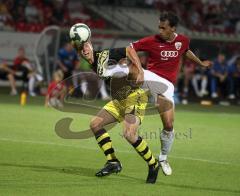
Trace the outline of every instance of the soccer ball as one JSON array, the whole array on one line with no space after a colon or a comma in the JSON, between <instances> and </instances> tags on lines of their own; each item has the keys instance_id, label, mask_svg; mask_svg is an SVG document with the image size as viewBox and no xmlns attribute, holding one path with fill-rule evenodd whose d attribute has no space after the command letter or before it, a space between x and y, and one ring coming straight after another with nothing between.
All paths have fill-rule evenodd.
<instances>
[{"instance_id":1,"label":"soccer ball","mask_svg":"<svg viewBox=\"0 0 240 196\"><path fill-rule=\"evenodd\" d=\"M81 45L88 40L91 36L91 31L90 29L86 24L82 23L76 23L78 24L74 24L70 29L69 34L71 41L73 41L75 44L80 45Z\"/></svg>"}]
</instances>

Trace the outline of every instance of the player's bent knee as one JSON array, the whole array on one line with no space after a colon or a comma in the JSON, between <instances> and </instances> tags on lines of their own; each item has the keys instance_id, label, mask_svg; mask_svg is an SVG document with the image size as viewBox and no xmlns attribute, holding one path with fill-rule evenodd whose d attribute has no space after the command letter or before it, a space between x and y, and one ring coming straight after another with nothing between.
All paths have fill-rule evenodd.
<instances>
[{"instance_id":1,"label":"player's bent knee","mask_svg":"<svg viewBox=\"0 0 240 196\"><path fill-rule=\"evenodd\" d=\"M161 114L170 110L173 109L174 105L172 101L164 96L162 95L158 95L157 102L155 103L157 108L158 108L158 112Z\"/></svg>"},{"instance_id":2,"label":"player's bent knee","mask_svg":"<svg viewBox=\"0 0 240 196\"><path fill-rule=\"evenodd\" d=\"M90 124L90 128L94 133L103 128L102 125L101 121L95 118L91 120Z\"/></svg>"}]
</instances>

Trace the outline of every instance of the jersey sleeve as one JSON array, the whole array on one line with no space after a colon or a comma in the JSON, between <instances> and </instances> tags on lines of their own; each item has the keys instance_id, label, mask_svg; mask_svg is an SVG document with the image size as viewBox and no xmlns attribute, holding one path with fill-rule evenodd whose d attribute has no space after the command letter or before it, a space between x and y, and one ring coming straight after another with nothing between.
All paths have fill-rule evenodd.
<instances>
[{"instance_id":1,"label":"jersey sleeve","mask_svg":"<svg viewBox=\"0 0 240 196\"><path fill-rule=\"evenodd\" d=\"M129 45L137 51L147 51L148 47L148 43L149 39L148 37L146 38L144 38L139 40L135 42L133 42Z\"/></svg>"}]
</instances>

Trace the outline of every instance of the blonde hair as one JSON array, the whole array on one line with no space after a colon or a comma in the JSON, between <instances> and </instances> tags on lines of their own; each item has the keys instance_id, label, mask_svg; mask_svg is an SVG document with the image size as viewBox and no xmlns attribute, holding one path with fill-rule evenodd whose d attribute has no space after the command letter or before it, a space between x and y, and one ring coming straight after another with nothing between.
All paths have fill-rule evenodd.
<instances>
[{"instance_id":1,"label":"blonde hair","mask_svg":"<svg viewBox=\"0 0 240 196\"><path fill-rule=\"evenodd\" d=\"M64 75L62 71L60 70L58 70L54 72L53 74L53 78L55 81L57 77L60 81L64 78Z\"/></svg>"}]
</instances>

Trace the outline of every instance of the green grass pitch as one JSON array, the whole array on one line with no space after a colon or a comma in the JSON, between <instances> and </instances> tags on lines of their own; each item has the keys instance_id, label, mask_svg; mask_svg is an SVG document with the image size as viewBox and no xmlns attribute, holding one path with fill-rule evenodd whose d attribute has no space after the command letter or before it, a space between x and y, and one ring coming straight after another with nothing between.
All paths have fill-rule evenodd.
<instances>
[{"instance_id":1,"label":"green grass pitch","mask_svg":"<svg viewBox=\"0 0 240 196\"><path fill-rule=\"evenodd\" d=\"M27 105L23 107L18 104L19 97L0 96L0 195L6 196L49 195L114 195L118 196L139 195L147 196L152 195L223 195L240 195L240 107L232 107L215 106L203 108L197 105L176 106L175 130L177 134L169 160L173 169L173 175L166 177L160 171L156 185L144 184L147 173L147 167L145 163L134 150L121 136L122 125L115 126L110 132L117 155L123 165L122 173L102 178L94 177L95 172L102 167L105 162L105 157L98 147L94 138L82 140L59 138L54 131L55 123L63 117L72 117L74 120L71 128L76 131L87 129L91 115L64 113L53 109L44 107L42 98L30 99ZM142 136L146 138L148 143L154 154L158 155L160 147L160 142L158 138L161 121L157 115L146 116L140 130Z\"/></svg>"}]
</instances>

